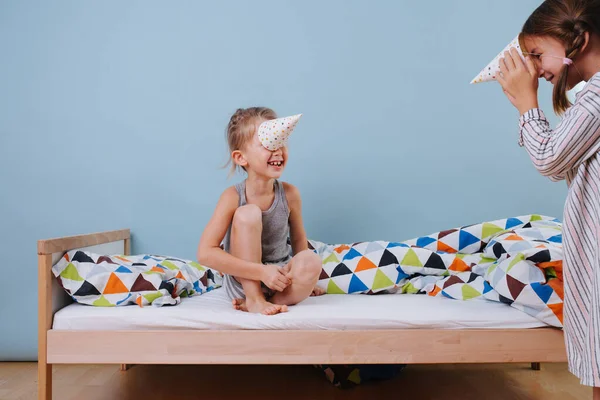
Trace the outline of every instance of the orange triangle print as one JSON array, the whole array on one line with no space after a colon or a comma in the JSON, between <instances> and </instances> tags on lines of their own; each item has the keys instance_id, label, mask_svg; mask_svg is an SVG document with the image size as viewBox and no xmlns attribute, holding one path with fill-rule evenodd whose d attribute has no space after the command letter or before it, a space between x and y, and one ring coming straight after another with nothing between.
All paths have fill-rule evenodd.
<instances>
[{"instance_id":1,"label":"orange triangle print","mask_svg":"<svg viewBox=\"0 0 600 400\"><path fill-rule=\"evenodd\" d=\"M184 276L182 274L180 270L176 276L176 278L177 278L181 279L186 280Z\"/></svg>"},{"instance_id":2,"label":"orange triangle print","mask_svg":"<svg viewBox=\"0 0 600 400\"><path fill-rule=\"evenodd\" d=\"M437 245L437 249L438 251L442 251L450 253L456 253L457 251L451 247L440 241L438 241Z\"/></svg>"},{"instance_id":3,"label":"orange triangle print","mask_svg":"<svg viewBox=\"0 0 600 400\"><path fill-rule=\"evenodd\" d=\"M430 296L436 296L441 290L438 286L434 286L434 289L430 292L429 293Z\"/></svg>"},{"instance_id":4,"label":"orange triangle print","mask_svg":"<svg viewBox=\"0 0 600 400\"><path fill-rule=\"evenodd\" d=\"M505 238L505 240L523 240L523 238L515 234L514 234L512 235L511 235Z\"/></svg>"},{"instance_id":5,"label":"orange triangle print","mask_svg":"<svg viewBox=\"0 0 600 400\"><path fill-rule=\"evenodd\" d=\"M561 323L562 325L563 321L563 303L559 303L555 304L548 304L547 306L552 310L555 315L559 320Z\"/></svg>"},{"instance_id":6,"label":"orange triangle print","mask_svg":"<svg viewBox=\"0 0 600 400\"><path fill-rule=\"evenodd\" d=\"M367 258L366 257L362 257L360 261L359 261L355 270L355 272L357 272L370 269L377 268L377 265L376 265Z\"/></svg>"},{"instance_id":7,"label":"orange triangle print","mask_svg":"<svg viewBox=\"0 0 600 400\"><path fill-rule=\"evenodd\" d=\"M453 271L459 272L470 271L470 267L462 260L459 258L457 256L450 266L449 269Z\"/></svg>"},{"instance_id":8,"label":"orange triangle print","mask_svg":"<svg viewBox=\"0 0 600 400\"><path fill-rule=\"evenodd\" d=\"M111 273L110 277L104 290L103 294L108 294L125 293L130 291L127 288L119 278L113 273Z\"/></svg>"},{"instance_id":9,"label":"orange triangle print","mask_svg":"<svg viewBox=\"0 0 600 400\"><path fill-rule=\"evenodd\" d=\"M165 270L159 267L155 266L150 270L155 272L164 273L165 271Z\"/></svg>"},{"instance_id":10,"label":"orange triangle print","mask_svg":"<svg viewBox=\"0 0 600 400\"><path fill-rule=\"evenodd\" d=\"M350 248L350 247L346 245L342 245L334 249L337 253L341 254L344 250L349 250Z\"/></svg>"}]
</instances>

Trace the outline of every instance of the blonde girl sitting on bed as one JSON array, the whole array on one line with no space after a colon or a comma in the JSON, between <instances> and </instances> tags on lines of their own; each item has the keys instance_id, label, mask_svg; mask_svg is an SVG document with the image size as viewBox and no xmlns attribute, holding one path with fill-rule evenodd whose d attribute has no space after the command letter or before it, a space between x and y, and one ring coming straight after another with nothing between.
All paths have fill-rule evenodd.
<instances>
[{"instance_id":1,"label":"blonde girl sitting on bed","mask_svg":"<svg viewBox=\"0 0 600 400\"><path fill-rule=\"evenodd\" d=\"M201 237L198 250L198 259L200 263L218 270L225 274L223 287L232 300L233 307L238 310L271 315L287 311L287 306L297 304L311 295L320 295L324 292L315 286L321 271L321 259L308 249L306 233L303 224L300 193L296 187L279 180L288 162L287 137L294 128L300 115L278 119L274 111L263 106L237 110L230 119L227 129L227 134L232 172L240 168L246 172L247 179L225 190L221 196L214 212Z\"/></svg>"}]
</instances>

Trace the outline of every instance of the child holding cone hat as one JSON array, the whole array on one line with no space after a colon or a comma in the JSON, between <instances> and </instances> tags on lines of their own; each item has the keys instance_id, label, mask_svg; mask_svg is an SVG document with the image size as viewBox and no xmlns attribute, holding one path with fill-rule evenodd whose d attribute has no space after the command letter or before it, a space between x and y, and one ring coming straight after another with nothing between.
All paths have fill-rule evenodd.
<instances>
[{"instance_id":1,"label":"child holding cone hat","mask_svg":"<svg viewBox=\"0 0 600 400\"><path fill-rule=\"evenodd\" d=\"M497 80L508 98L520 113L520 129L519 144L526 149L539 172L555 181L566 179L569 188L564 213L564 328L569 370L580 379L583 385L592 386L594 399L600 400L600 132L600 0L545 0L532 14L525 23L518 38L474 79L474 83L489 80ZM537 92L539 78L544 78L554 86L553 103L555 112L562 115L562 120L553 130L538 105ZM566 92L584 80L587 84L578 94L574 104L570 103Z\"/></svg>"},{"instance_id":2,"label":"child holding cone hat","mask_svg":"<svg viewBox=\"0 0 600 400\"><path fill-rule=\"evenodd\" d=\"M271 315L287 311L287 306L297 304L311 295L320 295L324 293L316 284L321 270L321 259L308 249L307 238L303 224L300 193L296 187L279 180L288 161L287 139L300 119L301 114L279 119L273 110L261 106L245 109L238 109L231 118L227 128L227 134L232 170L243 169L247 175L247 180L225 190L221 196L214 212L201 237L198 250L198 260L203 264L218 270L225 274L223 285L231 299L234 308L243 311Z\"/></svg>"}]
</instances>

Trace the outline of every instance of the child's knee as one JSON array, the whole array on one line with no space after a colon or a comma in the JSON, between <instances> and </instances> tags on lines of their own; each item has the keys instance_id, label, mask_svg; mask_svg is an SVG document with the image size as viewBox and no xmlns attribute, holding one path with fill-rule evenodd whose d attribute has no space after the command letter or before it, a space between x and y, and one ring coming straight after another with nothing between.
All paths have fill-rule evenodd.
<instances>
[{"instance_id":1,"label":"child's knee","mask_svg":"<svg viewBox=\"0 0 600 400\"><path fill-rule=\"evenodd\" d=\"M251 227L262 228L262 212L258 206L251 204L239 207L235 212L233 219L233 224L237 227Z\"/></svg>"},{"instance_id":2,"label":"child's knee","mask_svg":"<svg viewBox=\"0 0 600 400\"><path fill-rule=\"evenodd\" d=\"M304 276L309 279L318 278L321 272L322 268L322 263L321 259L318 255L308 249L299 253L294 261L293 267L295 270L293 275L300 275Z\"/></svg>"}]
</instances>

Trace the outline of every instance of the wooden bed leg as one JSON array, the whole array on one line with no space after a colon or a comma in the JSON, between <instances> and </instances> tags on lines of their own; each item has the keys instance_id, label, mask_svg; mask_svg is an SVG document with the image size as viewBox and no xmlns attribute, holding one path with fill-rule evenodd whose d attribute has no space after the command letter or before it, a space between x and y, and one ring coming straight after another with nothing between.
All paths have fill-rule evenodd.
<instances>
[{"instance_id":1,"label":"wooden bed leg","mask_svg":"<svg viewBox=\"0 0 600 400\"><path fill-rule=\"evenodd\" d=\"M38 400L52 400L52 364L47 363L47 331L52 327L52 310L51 281L52 255L39 254L38 257Z\"/></svg>"},{"instance_id":2,"label":"wooden bed leg","mask_svg":"<svg viewBox=\"0 0 600 400\"><path fill-rule=\"evenodd\" d=\"M128 370L129 369L129 365L127 364L121 364L120 370L124 372Z\"/></svg>"},{"instance_id":3,"label":"wooden bed leg","mask_svg":"<svg viewBox=\"0 0 600 400\"><path fill-rule=\"evenodd\" d=\"M540 371L541 369L541 363L537 362L533 362L532 364L531 362L531 369L535 371Z\"/></svg>"},{"instance_id":4,"label":"wooden bed leg","mask_svg":"<svg viewBox=\"0 0 600 400\"><path fill-rule=\"evenodd\" d=\"M38 361L38 400L52 400L52 364L47 364L46 362Z\"/></svg>"}]
</instances>

